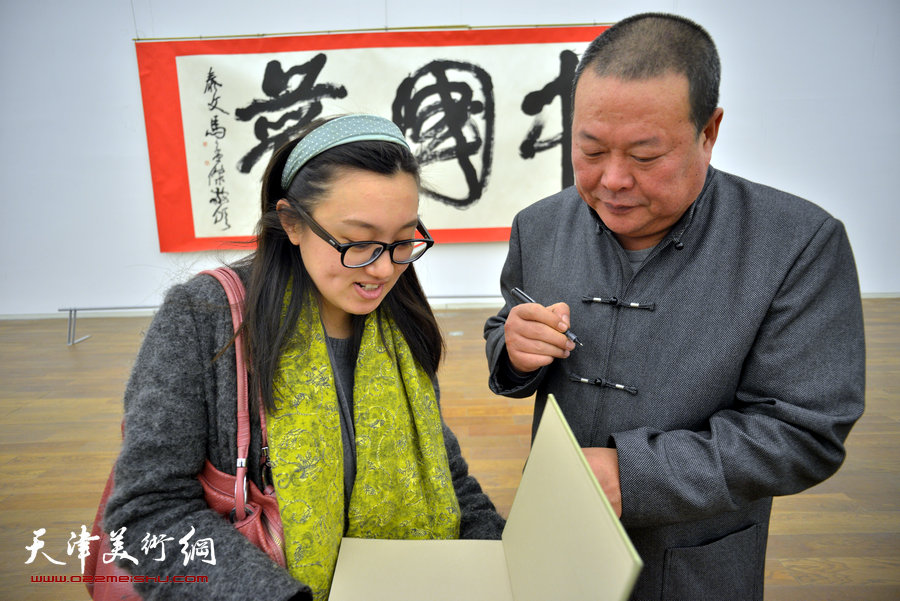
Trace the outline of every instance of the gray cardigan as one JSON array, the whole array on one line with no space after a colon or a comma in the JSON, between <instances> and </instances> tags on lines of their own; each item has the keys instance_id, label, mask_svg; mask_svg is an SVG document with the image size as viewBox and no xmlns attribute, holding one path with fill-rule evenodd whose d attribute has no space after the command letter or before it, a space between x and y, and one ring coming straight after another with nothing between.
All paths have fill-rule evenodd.
<instances>
[{"instance_id":1,"label":"gray cardigan","mask_svg":"<svg viewBox=\"0 0 900 601\"><path fill-rule=\"evenodd\" d=\"M688 211L634 274L621 245L572 187L526 208L515 218L501 285L507 305L484 326L491 387L498 394L521 397L537 392L534 423L539 421L548 393L554 393L582 447L617 447L623 500L622 521L645 563L633 599L761 599L766 541L772 496L796 493L829 477L843 461L845 437L864 409L864 343L860 296L853 256L842 224L819 208L803 200L710 168L703 191ZM585 345L524 380L511 379L502 328L512 303L511 288L519 286L544 305L565 301L571 309L571 327Z\"/></svg>"},{"instance_id":2,"label":"gray cardigan","mask_svg":"<svg viewBox=\"0 0 900 601\"><path fill-rule=\"evenodd\" d=\"M308 588L290 576L235 530L232 525L207 507L197 476L207 458L221 471L235 473L236 390L235 361L233 346L214 362L213 357L230 340L233 330L224 290L213 277L202 275L172 289L148 330L126 389L124 440L115 471L116 486L106 508L105 529L110 532L125 526L125 550L140 563L119 561L136 575L171 580L167 583L135 584L135 588L148 599L172 601L194 599L265 599L269 601L309 598ZM444 425L444 434L454 485L462 512L460 537L499 539L504 522L469 471L454 434ZM216 565L202 561L210 557L196 557L185 565L180 540L194 528L195 534L187 542L189 551L200 539L212 539ZM258 416L251 411L252 442L248 461L252 479L259 485L260 428ZM142 552L142 539L147 535L172 537L165 545L165 561L158 561L162 548ZM172 584L175 576L207 576L207 583Z\"/></svg>"}]
</instances>

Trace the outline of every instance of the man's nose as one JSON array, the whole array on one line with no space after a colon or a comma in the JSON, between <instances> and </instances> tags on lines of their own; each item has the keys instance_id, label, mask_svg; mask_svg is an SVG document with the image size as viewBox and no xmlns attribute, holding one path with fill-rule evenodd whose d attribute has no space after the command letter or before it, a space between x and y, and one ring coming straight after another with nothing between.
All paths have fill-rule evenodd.
<instances>
[{"instance_id":1,"label":"man's nose","mask_svg":"<svg viewBox=\"0 0 900 601\"><path fill-rule=\"evenodd\" d=\"M634 180L627 162L628 158L622 157L609 156L602 166L601 185L607 189L614 192L631 188L634 184Z\"/></svg>"}]
</instances>

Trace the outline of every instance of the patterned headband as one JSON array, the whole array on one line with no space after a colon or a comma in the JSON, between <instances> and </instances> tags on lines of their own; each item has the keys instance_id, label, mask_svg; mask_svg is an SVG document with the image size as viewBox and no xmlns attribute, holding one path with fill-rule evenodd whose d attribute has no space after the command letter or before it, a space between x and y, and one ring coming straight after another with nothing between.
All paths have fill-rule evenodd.
<instances>
[{"instance_id":1,"label":"patterned headband","mask_svg":"<svg viewBox=\"0 0 900 601\"><path fill-rule=\"evenodd\" d=\"M384 141L400 144L409 149L409 147L400 130L394 123L387 119L373 115L358 114L339 117L326 122L311 132L298 142L288 157L281 179L282 189L287 190L300 168L315 156L331 148L344 144L359 141Z\"/></svg>"}]
</instances>

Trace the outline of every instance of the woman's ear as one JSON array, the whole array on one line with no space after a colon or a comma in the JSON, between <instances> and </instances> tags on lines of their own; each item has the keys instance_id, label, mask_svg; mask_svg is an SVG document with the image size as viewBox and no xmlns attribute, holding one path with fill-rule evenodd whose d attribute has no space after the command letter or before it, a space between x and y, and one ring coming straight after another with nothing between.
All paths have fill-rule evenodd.
<instances>
[{"instance_id":1,"label":"woman's ear","mask_svg":"<svg viewBox=\"0 0 900 601\"><path fill-rule=\"evenodd\" d=\"M300 225L297 219L290 214L290 206L287 200L281 199L277 202L276 207L282 227L293 245L299 245L300 241Z\"/></svg>"}]
</instances>

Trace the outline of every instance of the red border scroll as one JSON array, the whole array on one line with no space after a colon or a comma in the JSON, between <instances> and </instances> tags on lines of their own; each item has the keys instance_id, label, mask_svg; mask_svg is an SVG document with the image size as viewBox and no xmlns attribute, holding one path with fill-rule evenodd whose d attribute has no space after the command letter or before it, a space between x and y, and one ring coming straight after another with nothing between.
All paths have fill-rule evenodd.
<instances>
[{"instance_id":1,"label":"red border scroll","mask_svg":"<svg viewBox=\"0 0 900 601\"><path fill-rule=\"evenodd\" d=\"M240 247L246 248L252 238L244 236L199 238L194 233L176 66L176 58L180 56L215 54L219 55L378 47L425 47L587 42L604 30L606 26L580 26L575 27L518 28L471 30L440 30L326 34L197 40L153 41L136 41L136 48L159 236L160 250L164 252L178 252ZM433 236L440 242L483 242L508 240L510 227L494 228L432 229Z\"/></svg>"}]
</instances>

